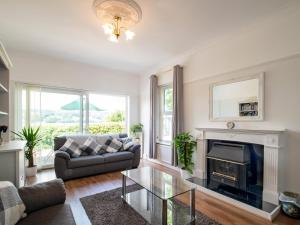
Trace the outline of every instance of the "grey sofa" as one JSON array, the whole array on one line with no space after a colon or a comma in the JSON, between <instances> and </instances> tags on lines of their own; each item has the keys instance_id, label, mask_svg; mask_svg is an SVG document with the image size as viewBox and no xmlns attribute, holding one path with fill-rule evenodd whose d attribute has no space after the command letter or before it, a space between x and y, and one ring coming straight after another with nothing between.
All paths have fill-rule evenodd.
<instances>
[{"instance_id":1,"label":"grey sofa","mask_svg":"<svg viewBox=\"0 0 300 225\"><path fill-rule=\"evenodd\" d=\"M69 154L63 151L58 150L64 145L68 137L71 138L79 144L83 144L88 137L91 137L99 144L103 145L109 136L117 138L126 138L128 134L119 134L115 135L74 135L57 137L54 139L55 161L54 159L56 177L65 180L104 173L108 172L128 169L137 168L140 162L140 145L135 145L131 147L128 151L124 151L113 153L106 153L101 155L89 156L83 156L76 158L71 158Z\"/></svg>"},{"instance_id":2,"label":"grey sofa","mask_svg":"<svg viewBox=\"0 0 300 225\"><path fill-rule=\"evenodd\" d=\"M27 216L19 221L16 225L32 225L36 224L51 225L56 225L60 224L67 225L76 225L70 205L64 203L66 198L66 194L63 182L60 178L55 180L51 181L34 185L33 186L23 187L18 190L20 196L26 207L26 212Z\"/></svg>"}]
</instances>

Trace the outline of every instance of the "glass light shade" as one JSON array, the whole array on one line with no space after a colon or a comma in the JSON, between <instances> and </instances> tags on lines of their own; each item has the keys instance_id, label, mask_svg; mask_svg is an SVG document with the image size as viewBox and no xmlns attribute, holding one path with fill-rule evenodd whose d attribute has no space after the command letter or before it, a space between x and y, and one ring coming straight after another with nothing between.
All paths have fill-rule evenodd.
<instances>
[{"instance_id":1,"label":"glass light shade","mask_svg":"<svg viewBox=\"0 0 300 225\"><path fill-rule=\"evenodd\" d=\"M112 24L105 24L102 26L105 34L107 34L112 35L113 33L113 29L114 29Z\"/></svg>"},{"instance_id":2,"label":"glass light shade","mask_svg":"<svg viewBox=\"0 0 300 225\"><path fill-rule=\"evenodd\" d=\"M109 38L108 40L112 42L113 42L117 43L118 41L118 40L116 36L112 34Z\"/></svg>"},{"instance_id":3,"label":"glass light shade","mask_svg":"<svg viewBox=\"0 0 300 225\"><path fill-rule=\"evenodd\" d=\"M125 32L126 40L132 40L134 38L135 34L135 33L129 30L126 30Z\"/></svg>"}]
</instances>

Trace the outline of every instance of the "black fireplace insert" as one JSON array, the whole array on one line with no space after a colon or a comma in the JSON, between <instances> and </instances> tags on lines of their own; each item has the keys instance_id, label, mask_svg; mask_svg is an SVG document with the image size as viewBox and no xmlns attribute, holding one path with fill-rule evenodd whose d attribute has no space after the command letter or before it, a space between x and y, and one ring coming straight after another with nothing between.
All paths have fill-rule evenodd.
<instances>
[{"instance_id":1,"label":"black fireplace insert","mask_svg":"<svg viewBox=\"0 0 300 225\"><path fill-rule=\"evenodd\" d=\"M263 146L261 145L237 142L233 142L216 140L208 140L207 166L207 184L209 188L225 195L242 201L248 203L260 204L262 198L263 182Z\"/></svg>"}]
</instances>

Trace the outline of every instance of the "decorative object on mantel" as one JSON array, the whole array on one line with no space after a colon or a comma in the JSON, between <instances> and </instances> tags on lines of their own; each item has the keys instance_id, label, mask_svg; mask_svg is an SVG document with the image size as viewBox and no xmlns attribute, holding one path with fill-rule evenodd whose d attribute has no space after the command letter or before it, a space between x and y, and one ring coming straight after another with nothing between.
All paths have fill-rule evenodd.
<instances>
[{"instance_id":1,"label":"decorative object on mantel","mask_svg":"<svg viewBox=\"0 0 300 225\"><path fill-rule=\"evenodd\" d=\"M23 128L21 131L17 132L11 132L14 134L21 140L26 141L26 143L25 156L28 161L28 166L25 168L26 176L36 176L37 172L37 165L34 165L34 154L36 145L41 141L41 137L39 133L40 129L39 127L35 129L31 128L33 127L29 127L27 128Z\"/></svg>"},{"instance_id":2,"label":"decorative object on mantel","mask_svg":"<svg viewBox=\"0 0 300 225\"><path fill-rule=\"evenodd\" d=\"M95 0L93 6L95 10L96 16L102 21L103 25L104 33L109 35L109 40L113 42L118 42L118 41L123 31L124 32L127 40L131 40L135 35L135 33L129 30L132 27L141 21L142 17L142 11L139 5L133 0Z\"/></svg>"},{"instance_id":3,"label":"decorative object on mantel","mask_svg":"<svg viewBox=\"0 0 300 225\"><path fill-rule=\"evenodd\" d=\"M175 146L178 153L178 160L181 166L181 176L185 179L187 179L191 177L193 172L194 165L192 157L197 143L194 138L190 133L186 132L184 132L177 135L174 140Z\"/></svg>"},{"instance_id":4,"label":"decorative object on mantel","mask_svg":"<svg viewBox=\"0 0 300 225\"><path fill-rule=\"evenodd\" d=\"M3 125L1 126L0 127L0 145L2 145L3 141L2 135L1 137L2 132L5 133L6 133L6 132L8 128L7 126Z\"/></svg>"},{"instance_id":5,"label":"decorative object on mantel","mask_svg":"<svg viewBox=\"0 0 300 225\"><path fill-rule=\"evenodd\" d=\"M300 195L296 193L288 192L284 192L279 194L279 200L281 204L283 212L287 215L294 218L300 219Z\"/></svg>"},{"instance_id":6,"label":"decorative object on mantel","mask_svg":"<svg viewBox=\"0 0 300 225\"><path fill-rule=\"evenodd\" d=\"M232 122L227 122L226 126L227 126L228 129L233 129L235 127L235 123L231 121Z\"/></svg>"}]
</instances>

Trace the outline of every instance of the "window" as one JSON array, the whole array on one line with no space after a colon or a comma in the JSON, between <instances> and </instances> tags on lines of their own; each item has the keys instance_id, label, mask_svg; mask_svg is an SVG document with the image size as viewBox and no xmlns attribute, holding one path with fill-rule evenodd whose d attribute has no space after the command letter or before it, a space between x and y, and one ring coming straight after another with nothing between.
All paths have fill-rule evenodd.
<instances>
[{"instance_id":1,"label":"window","mask_svg":"<svg viewBox=\"0 0 300 225\"><path fill-rule=\"evenodd\" d=\"M84 91L73 91L57 88L42 87L16 83L15 120L15 130L21 130L24 126L40 127L42 140L36 150L35 160L39 168L43 168L52 167L54 162L53 140L55 136L83 133L88 132L94 134L117 133L126 132L127 126L127 121L126 121L128 97L124 96L112 96L106 95L90 94Z\"/></svg>"},{"instance_id":2,"label":"window","mask_svg":"<svg viewBox=\"0 0 300 225\"><path fill-rule=\"evenodd\" d=\"M160 103L161 101L160 108L160 120L159 141L164 142L171 142L172 140L172 123L173 103L173 88L170 86L162 86L160 89Z\"/></svg>"},{"instance_id":3,"label":"window","mask_svg":"<svg viewBox=\"0 0 300 225\"><path fill-rule=\"evenodd\" d=\"M121 96L113 96L94 94L89 94L89 119L88 132L93 134L102 133L117 133L126 132L127 128L126 123L126 115L127 101L127 97Z\"/></svg>"}]
</instances>

